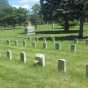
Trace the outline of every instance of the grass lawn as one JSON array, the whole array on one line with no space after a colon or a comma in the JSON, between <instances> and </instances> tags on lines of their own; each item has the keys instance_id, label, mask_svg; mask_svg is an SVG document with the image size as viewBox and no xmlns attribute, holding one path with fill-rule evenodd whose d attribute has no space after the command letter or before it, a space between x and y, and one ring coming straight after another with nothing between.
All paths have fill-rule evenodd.
<instances>
[{"instance_id":1,"label":"grass lawn","mask_svg":"<svg viewBox=\"0 0 88 88\"><path fill-rule=\"evenodd\" d=\"M57 40L61 43L61 47L62 47L60 51L54 49L54 45L52 41L48 40L48 47L47 49L43 49L42 46L42 40L38 40L37 43L37 47L35 48L32 47L32 40L29 40L25 37L27 37L23 32L24 30L18 28L14 30L0 30L0 88L88 88L88 79L85 74L85 65L88 64L88 46L85 45L85 40L79 40L78 44L77 45L77 52L71 52L70 49L70 45L74 42L71 40ZM41 53L45 54L46 60L46 66L44 67L38 66L34 66L35 54L37 53ZM57 60L62 58L66 59L67 63L67 71L66 73L62 73L58 71L57 66ZM21 52L24 51L27 53L27 64L23 64L20 60L20 52ZM8 50L8 49L12 50L13 54L13 60L11 61L8 60L8 58L6 58L6 50ZM24 39L25 38L27 45L26 47L27 48L23 47L22 43ZM9 47L6 43L7 38L8 39L12 40L10 45ZM45 24L45 28L44 26L38 26L39 30L43 29L43 30L47 28ZM18 46L14 46L14 40L18 40L19 42ZM88 27L86 24L85 27L86 34L87 32Z\"/></svg>"}]
</instances>

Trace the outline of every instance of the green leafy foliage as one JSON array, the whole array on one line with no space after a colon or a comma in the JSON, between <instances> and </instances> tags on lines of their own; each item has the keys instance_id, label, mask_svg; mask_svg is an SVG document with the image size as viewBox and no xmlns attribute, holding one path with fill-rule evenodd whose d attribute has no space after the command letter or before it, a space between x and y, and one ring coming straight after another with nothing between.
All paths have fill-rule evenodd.
<instances>
[{"instance_id":1,"label":"green leafy foliage","mask_svg":"<svg viewBox=\"0 0 88 88\"><path fill-rule=\"evenodd\" d=\"M30 15L30 19L32 23L32 24L36 25L37 24L41 24L43 22L41 14L41 8L39 4L35 4L34 6L33 4L32 10Z\"/></svg>"},{"instance_id":2,"label":"green leafy foliage","mask_svg":"<svg viewBox=\"0 0 88 88\"><path fill-rule=\"evenodd\" d=\"M26 9L22 8L18 8L18 9L10 6L7 0L1 0L0 3L0 25L5 26L11 25L9 26L15 26L16 24L20 25L24 23L26 20L28 16L28 11Z\"/></svg>"}]
</instances>

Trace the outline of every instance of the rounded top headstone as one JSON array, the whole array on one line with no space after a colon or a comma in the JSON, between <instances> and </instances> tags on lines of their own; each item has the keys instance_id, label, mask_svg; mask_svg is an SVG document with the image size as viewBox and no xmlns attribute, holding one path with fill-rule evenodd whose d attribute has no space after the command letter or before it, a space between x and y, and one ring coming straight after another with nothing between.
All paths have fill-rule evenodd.
<instances>
[{"instance_id":1,"label":"rounded top headstone","mask_svg":"<svg viewBox=\"0 0 88 88\"><path fill-rule=\"evenodd\" d=\"M36 57L45 57L45 55L43 54L40 53L36 54Z\"/></svg>"}]
</instances>

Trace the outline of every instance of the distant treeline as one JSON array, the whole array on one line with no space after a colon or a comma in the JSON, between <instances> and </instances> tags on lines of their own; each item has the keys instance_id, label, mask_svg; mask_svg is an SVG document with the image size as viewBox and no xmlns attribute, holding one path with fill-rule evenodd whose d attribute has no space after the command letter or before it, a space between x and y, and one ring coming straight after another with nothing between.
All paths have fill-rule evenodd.
<instances>
[{"instance_id":1,"label":"distant treeline","mask_svg":"<svg viewBox=\"0 0 88 88\"><path fill-rule=\"evenodd\" d=\"M8 26L13 26L13 27L17 25L26 25L26 24L29 20L35 25L37 22L38 24L42 23L41 17L39 13L40 13L40 5L39 4L35 4L32 8L32 11L26 10L28 9L23 8L19 7L21 8L16 8L9 5L8 0L0 0L0 26L5 26L3 27Z\"/></svg>"}]
</instances>

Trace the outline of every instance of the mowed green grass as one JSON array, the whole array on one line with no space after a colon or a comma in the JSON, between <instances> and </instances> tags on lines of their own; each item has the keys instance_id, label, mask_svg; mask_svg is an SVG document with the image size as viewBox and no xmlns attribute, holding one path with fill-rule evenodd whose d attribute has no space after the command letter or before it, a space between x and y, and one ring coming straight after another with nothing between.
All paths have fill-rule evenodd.
<instances>
[{"instance_id":1,"label":"mowed green grass","mask_svg":"<svg viewBox=\"0 0 88 88\"><path fill-rule=\"evenodd\" d=\"M0 87L3 88L88 88L88 79L85 74L85 65L88 64L88 46L85 45L85 40L79 40L78 44L77 45L77 52L71 52L70 49L70 45L74 42L71 40L62 40L64 41L58 40L61 44L62 49L60 51L54 49L54 45L52 41L48 40L48 47L47 49L43 49L42 46L42 40L38 40L37 43L37 47L35 48L32 47L32 40L25 39L27 44L26 48L25 46L24 48L22 44L23 40L23 37L27 37L23 32L24 30L18 28L15 30L4 30L0 31ZM37 53L41 53L45 54L46 60L46 66L44 67L38 66L34 66L35 54ZM67 60L67 71L66 73L62 73L58 71L57 66L57 60L62 58ZM23 64L20 60L20 52L23 52L21 51L25 51L27 55L27 64ZM8 49L12 50L13 54L13 59L11 62L6 56L6 52ZM6 43L7 38L8 39L12 40L10 45L9 47ZM19 40L19 44L18 46L14 46L14 40ZM86 24L85 29L87 29L87 25ZM44 26L43 27L44 29ZM45 28L46 30L46 27Z\"/></svg>"}]
</instances>

